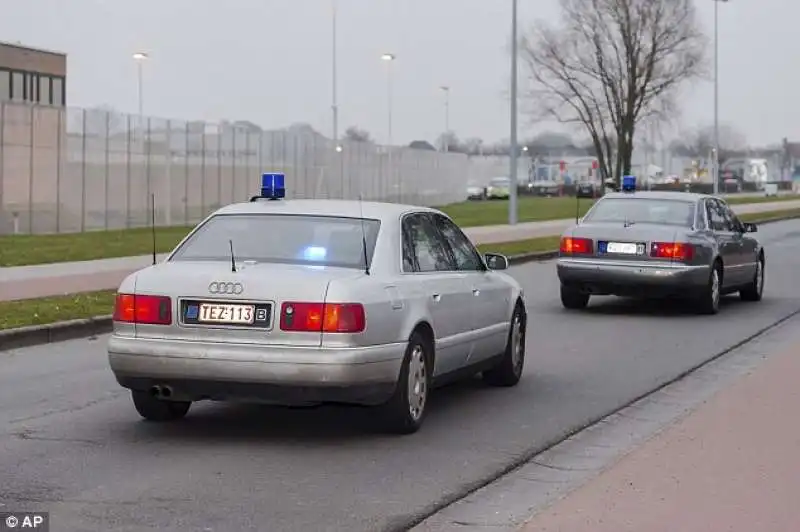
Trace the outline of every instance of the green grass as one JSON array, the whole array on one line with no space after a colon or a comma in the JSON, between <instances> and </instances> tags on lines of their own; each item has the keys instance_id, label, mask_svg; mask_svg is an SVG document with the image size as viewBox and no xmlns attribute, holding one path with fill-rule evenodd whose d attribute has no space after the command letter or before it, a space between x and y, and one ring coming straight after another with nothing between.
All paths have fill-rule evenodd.
<instances>
[{"instance_id":1,"label":"green grass","mask_svg":"<svg viewBox=\"0 0 800 532\"><path fill-rule=\"evenodd\" d=\"M749 213L738 215L739 219L744 222L753 222L757 223L772 220L795 218L800 218L800 209L784 209L782 210L769 211L758 213Z\"/></svg>"},{"instance_id":2,"label":"green grass","mask_svg":"<svg viewBox=\"0 0 800 532\"><path fill-rule=\"evenodd\" d=\"M50 324L56 322L76 319L89 318L97 316L111 314L113 310L115 291L105 290L60 296L12 301L0 301L0 330L36 325Z\"/></svg>"},{"instance_id":3,"label":"green grass","mask_svg":"<svg viewBox=\"0 0 800 532\"><path fill-rule=\"evenodd\" d=\"M580 217L590 208L594 201L588 198L577 199L573 197L539 197L523 196L518 198L518 222L529 222L575 218L577 212ZM495 225L500 225L508 223L508 201L502 200L491 200L487 201L471 201L441 206L439 209L448 214L459 225L463 227Z\"/></svg>"},{"instance_id":4,"label":"green grass","mask_svg":"<svg viewBox=\"0 0 800 532\"><path fill-rule=\"evenodd\" d=\"M794 194L789 195L775 196L770 197L764 196L732 197L726 197L725 200L728 204L734 205L739 204L745 204L768 203L788 201L795 201L800 199L800 195Z\"/></svg>"},{"instance_id":5,"label":"green grass","mask_svg":"<svg viewBox=\"0 0 800 532\"><path fill-rule=\"evenodd\" d=\"M558 249L560 240L560 236L549 236L517 241L504 242L489 244L483 244L476 246L481 253L489 253L489 252L502 254L508 256L512 256L530 253L537 253L553 251Z\"/></svg>"}]
</instances>

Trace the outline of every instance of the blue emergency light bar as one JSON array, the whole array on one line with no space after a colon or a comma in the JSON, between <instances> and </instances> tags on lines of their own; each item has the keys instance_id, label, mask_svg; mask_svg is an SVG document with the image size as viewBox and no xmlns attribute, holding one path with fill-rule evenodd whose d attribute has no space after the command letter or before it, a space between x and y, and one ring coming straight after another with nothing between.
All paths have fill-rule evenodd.
<instances>
[{"instance_id":1,"label":"blue emergency light bar","mask_svg":"<svg viewBox=\"0 0 800 532\"><path fill-rule=\"evenodd\" d=\"M263 173L261 181L261 193L259 197L262 198L273 200L284 198L286 193L285 188L285 174L281 173Z\"/></svg>"},{"instance_id":2,"label":"blue emergency light bar","mask_svg":"<svg viewBox=\"0 0 800 532\"><path fill-rule=\"evenodd\" d=\"M622 183L621 188L623 192L635 192L636 188L636 177L631 175L627 176L622 176Z\"/></svg>"}]
</instances>

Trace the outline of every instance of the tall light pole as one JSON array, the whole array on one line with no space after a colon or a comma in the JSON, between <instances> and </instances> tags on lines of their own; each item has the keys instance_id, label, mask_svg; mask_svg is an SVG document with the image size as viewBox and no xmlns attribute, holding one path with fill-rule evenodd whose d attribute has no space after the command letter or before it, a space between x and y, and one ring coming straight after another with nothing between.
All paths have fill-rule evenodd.
<instances>
[{"instance_id":1,"label":"tall light pole","mask_svg":"<svg viewBox=\"0 0 800 532\"><path fill-rule=\"evenodd\" d=\"M714 135L713 166L713 194L719 194L719 99L719 75L718 77L719 65L718 57L719 55L718 14L719 2L726 2L729 0L714 0Z\"/></svg>"},{"instance_id":2,"label":"tall light pole","mask_svg":"<svg viewBox=\"0 0 800 532\"><path fill-rule=\"evenodd\" d=\"M140 123L143 118L143 63L149 59L149 55L142 52L133 53L133 57L137 64L138 97L138 112Z\"/></svg>"},{"instance_id":3,"label":"tall light pole","mask_svg":"<svg viewBox=\"0 0 800 532\"><path fill-rule=\"evenodd\" d=\"M517 178L517 154L518 150L517 139L517 4L517 0L512 0L512 15L511 38L512 51L511 55L510 122L511 122L510 143L510 175L509 208L508 219L509 225L516 225L518 216L517 209L517 193L518 189Z\"/></svg>"},{"instance_id":4,"label":"tall light pole","mask_svg":"<svg viewBox=\"0 0 800 532\"><path fill-rule=\"evenodd\" d=\"M333 138L335 148L339 148L338 117L338 94L337 87L338 83L337 62L337 14L338 0L332 0L332 86L332 116Z\"/></svg>"},{"instance_id":5,"label":"tall light pole","mask_svg":"<svg viewBox=\"0 0 800 532\"><path fill-rule=\"evenodd\" d=\"M444 109L445 117L444 115L445 123L444 134L442 138L443 140L443 148L442 148L444 152L449 152L449 143L448 141L450 128L449 125L449 96L450 86L442 86L440 87L444 94Z\"/></svg>"},{"instance_id":6,"label":"tall light pole","mask_svg":"<svg viewBox=\"0 0 800 532\"><path fill-rule=\"evenodd\" d=\"M380 58L387 63L387 110L388 114L387 119L387 143L386 147L388 156L388 175L387 188L389 187L393 177L392 150L392 120L393 98L393 89L392 64L397 57L391 53L384 53Z\"/></svg>"}]
</instances>

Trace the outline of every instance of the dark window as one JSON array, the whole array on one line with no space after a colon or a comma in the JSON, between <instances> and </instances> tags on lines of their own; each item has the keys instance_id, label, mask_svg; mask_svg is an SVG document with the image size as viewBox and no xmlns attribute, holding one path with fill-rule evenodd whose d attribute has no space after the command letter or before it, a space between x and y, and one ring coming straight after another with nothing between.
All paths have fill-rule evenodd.
<instances>
[{"instance_id":1,"label":"dark window","mask_svg":"<svg viewBox=\"0 0 800 532\"><path fill-rule=\"evenodd\" d=\"M737 216L727 204L723 202L720 202L726 219L727 220L732 231L744 232L744 227L742 223Z\"/></svg>"},{"instance_id":2,"label":"dark window","mask_svg":"<svg viewBox=\"0 0 800 532\"><path fill-rule=\"evenodd\" d=\"M440 235L430 219L421 213L407 216L404 220L414 251L414 256L420 272L446 271L455 269L448 254Z\"/></svg>"},{"instance_id":3,"label":"dark window","mask_svg":"<svg viewBox=\"0 0 800 532\"><path fill-rule=\"evenodd\" d=\"M6 70L0 70L0 102L10 100L11 98L11 73Z\"/></svg>"},{"instance_id":4,"label":"dark window","mask_svg":"<svg viewBox=\"0 0 800 532\"><path fill-rule=\"evenodd\" d=\"M373 255L380 225L379 220L326 216L258 214L241 214L237 215L217 215L208 220L179 248L172 260L179 261L230 261L230 240L233 244L236 260L251 260L262 263L300 264L364 269L364 237L366 237L366 254L370 263Z\"/></svg>"},{"instance_id":5,"label":"dark window","mask_svg":"<svg viewBox=\"0 0 800 532\"><path fill-rule=\"evenodd\" d=\"M482 260L477 252L471 242L455 223L442 215L436 214L433 217L437 227L441 233L453 254L457 270L470 271L483 270Z\"/></svg>"},{"instance_id":6,"label":"dark window","mask_svg":"<svg viewBox=\"0 0 800 532\"><path fill-rule=\"evenodd\" d=\"M38 76L33 73L25 73L26 81L26 86L25 99L27 102L36 103L38 102Z\"/></svg>"},{"instance_id":7,"label":"dark window","mask_svg":"<svg viewBox=\"0 0 800 532\"><path fill-rule=\"evenodd\" d=\"M409 273L419 271L418 267L417 267L414 253L414 249L411 240L411 236L408 223L405 220L402 225L402 247L403 267L403 271Z\"/></svg>"},{"instance_id":8,"label":"dark window","mask_svg":"<svg viewBox=\"0 0 800 532\"><path fill-rule=\"evenodd\" d=\"M707 212L711 229L715 231L728 232L733 230L732 224L731 220L727 217L723 206L715 200L709 198L706 203Z\"/></svg>"}]
</instances>

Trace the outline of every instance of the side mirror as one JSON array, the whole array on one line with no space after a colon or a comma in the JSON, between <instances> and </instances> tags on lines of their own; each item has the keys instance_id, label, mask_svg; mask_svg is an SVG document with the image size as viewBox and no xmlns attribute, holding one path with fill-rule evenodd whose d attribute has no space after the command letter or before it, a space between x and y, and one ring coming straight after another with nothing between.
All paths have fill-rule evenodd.
<instances>
[{"instance_id":1,"label":"side mirror","mask_svg":"<svg viewBox=\"0 0 800 532\"><path fill-rule=\"evenodd\" d=\"M757 232L757 225L753 223L743 223L744 231L744 232L749 233L753 233Z\"/></svg>"},{"instance_id":2,"label":"side mirror","mask_svg":"<svg viewBox=\"0 0 800 532\"><path fill-rule=\"evenodd\" d=\"M509 265L507 257L501 254L490 253L486 253L484 256L487 267L491 270L504 270L508 269Z\"/></svg>"}]
</instances>

